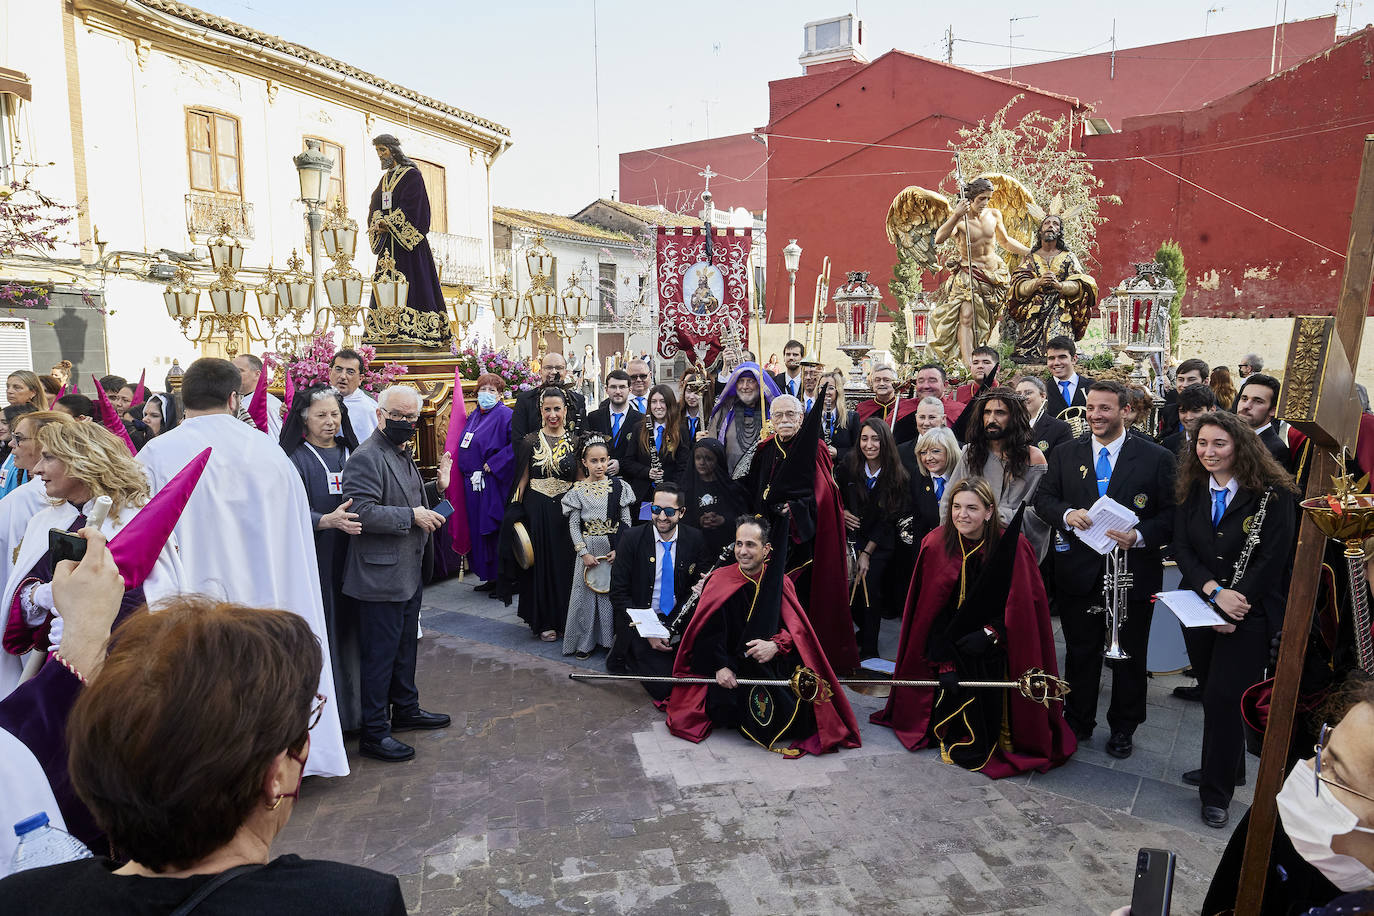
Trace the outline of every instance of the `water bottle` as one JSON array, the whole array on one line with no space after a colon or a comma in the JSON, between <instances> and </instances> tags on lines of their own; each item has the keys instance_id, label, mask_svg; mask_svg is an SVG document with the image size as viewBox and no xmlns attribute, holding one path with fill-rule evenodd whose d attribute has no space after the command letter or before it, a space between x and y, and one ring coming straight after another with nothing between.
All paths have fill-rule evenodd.
<instances>
[{"instance_id":1,"label":"water bottle","mask_svg":"<svg viewBox=\"0 0 1374 916\"><path fill-rule=\"evenodd\" d=\"M8 874L14 874L24 870L58 864L92 857L90 850L76 838L63 830L51 826L46 812L40 812L15 824L14 829L19 840L9 864Z\"/></svg>"}]
</instances>

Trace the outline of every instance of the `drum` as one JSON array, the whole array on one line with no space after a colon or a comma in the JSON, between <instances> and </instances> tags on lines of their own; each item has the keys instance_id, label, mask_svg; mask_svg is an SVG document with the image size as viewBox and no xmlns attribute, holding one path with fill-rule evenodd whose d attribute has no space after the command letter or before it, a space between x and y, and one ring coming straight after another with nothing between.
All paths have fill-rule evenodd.
<instances>
[{"instance_id":1,"label":"drum","mask_svg":"<svg viewBox=\"0 0 1374 916\"><path fill-rule=\"evenodd\" d=\"M515 522L512 527L515 556L516 561L521 568L527 570L534 566L534 549L527 529L524 522Z\"/></svg>"},{"instance_id":2,"label":"drum","mask_svg":"<svg viewBox=\"0 0 1374 916\"><path fill-rule=\"evenodd\" d=\"M594 567L588 568L584 566L584 582L590 590L597 594L606 594L610 591L612 565L607 561L607 556L597 557L600 562Z\"/></svg>"}]
</instances>

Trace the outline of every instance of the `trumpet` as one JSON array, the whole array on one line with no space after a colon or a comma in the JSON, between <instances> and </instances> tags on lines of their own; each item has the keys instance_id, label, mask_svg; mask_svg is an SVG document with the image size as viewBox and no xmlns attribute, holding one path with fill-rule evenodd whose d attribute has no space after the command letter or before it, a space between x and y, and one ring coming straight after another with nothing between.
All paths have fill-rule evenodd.
<instances>
[{"instance_id":1,"label":"trumpet","mask_svg":"<svg viewBox=\"0 0 1374 916\"><path fill-rule=\"evenodd\" d=\"M1127 551L1117 546L1106 557L1106 568L1103 587L1103 606L1090 608L1090 612L1104 612L1107 616L1107 632L1103 657L1109 660L1128 660L1131 656L1120 645L1120 630L1127 618L1127 601L1128 591L1132 584L1132 576L1128 569Z\"/></svg>"}]
</instances>

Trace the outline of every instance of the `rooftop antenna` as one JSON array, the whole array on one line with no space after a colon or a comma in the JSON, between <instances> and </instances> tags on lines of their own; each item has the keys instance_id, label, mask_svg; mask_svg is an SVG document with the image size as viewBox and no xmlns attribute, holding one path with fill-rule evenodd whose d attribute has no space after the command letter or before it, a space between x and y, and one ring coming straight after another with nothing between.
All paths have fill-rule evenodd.
<instances>
[{"instance_id":1,"label":"rooftop antenna","mask_svg":"<svg viewBox=\"0 0 1374 916\"><path fill-rule=\"evenodd\" d=\"M1204 35L1207 35L1209 31L1210 21L1211 14L1224 12L1225 8L1224 6L1215 6L1210 8L1206 12L1204 30Z\"/></svg>"},{"instance_id":2,"label":"rooftop antenna","mask_svg":"<svg viewBox=\"0 0 1374 916\"><path fill-rule=\"evenodd\" d=\"M1012 34L1015 21L1020 21L1038 18L1038 15L1029 15L1009 18L1009 57L1008 80L1012 79L1014 71L1013 50L1013 42L1015 37L1025 37L1021 34Z\"/></svg>"}]
</instances>

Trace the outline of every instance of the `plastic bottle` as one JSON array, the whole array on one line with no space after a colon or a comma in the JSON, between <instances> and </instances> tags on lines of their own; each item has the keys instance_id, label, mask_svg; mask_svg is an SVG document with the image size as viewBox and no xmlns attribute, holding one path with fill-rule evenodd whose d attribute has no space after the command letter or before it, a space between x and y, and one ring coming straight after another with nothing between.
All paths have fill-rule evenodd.
<instances>
[{"instance_id":1,"label":"plastic bottle","mask_svg":"<svg viewBox=\"0 0 1374 916\"><path fill-rule=\"evenodd\" d=\"M40 812L15 824L14 829L19 840L9 864L7 875L25 870L93 857L91 851L77 839L65 831L50 825L47 812Z\"/></svg>"}]
</instances>

